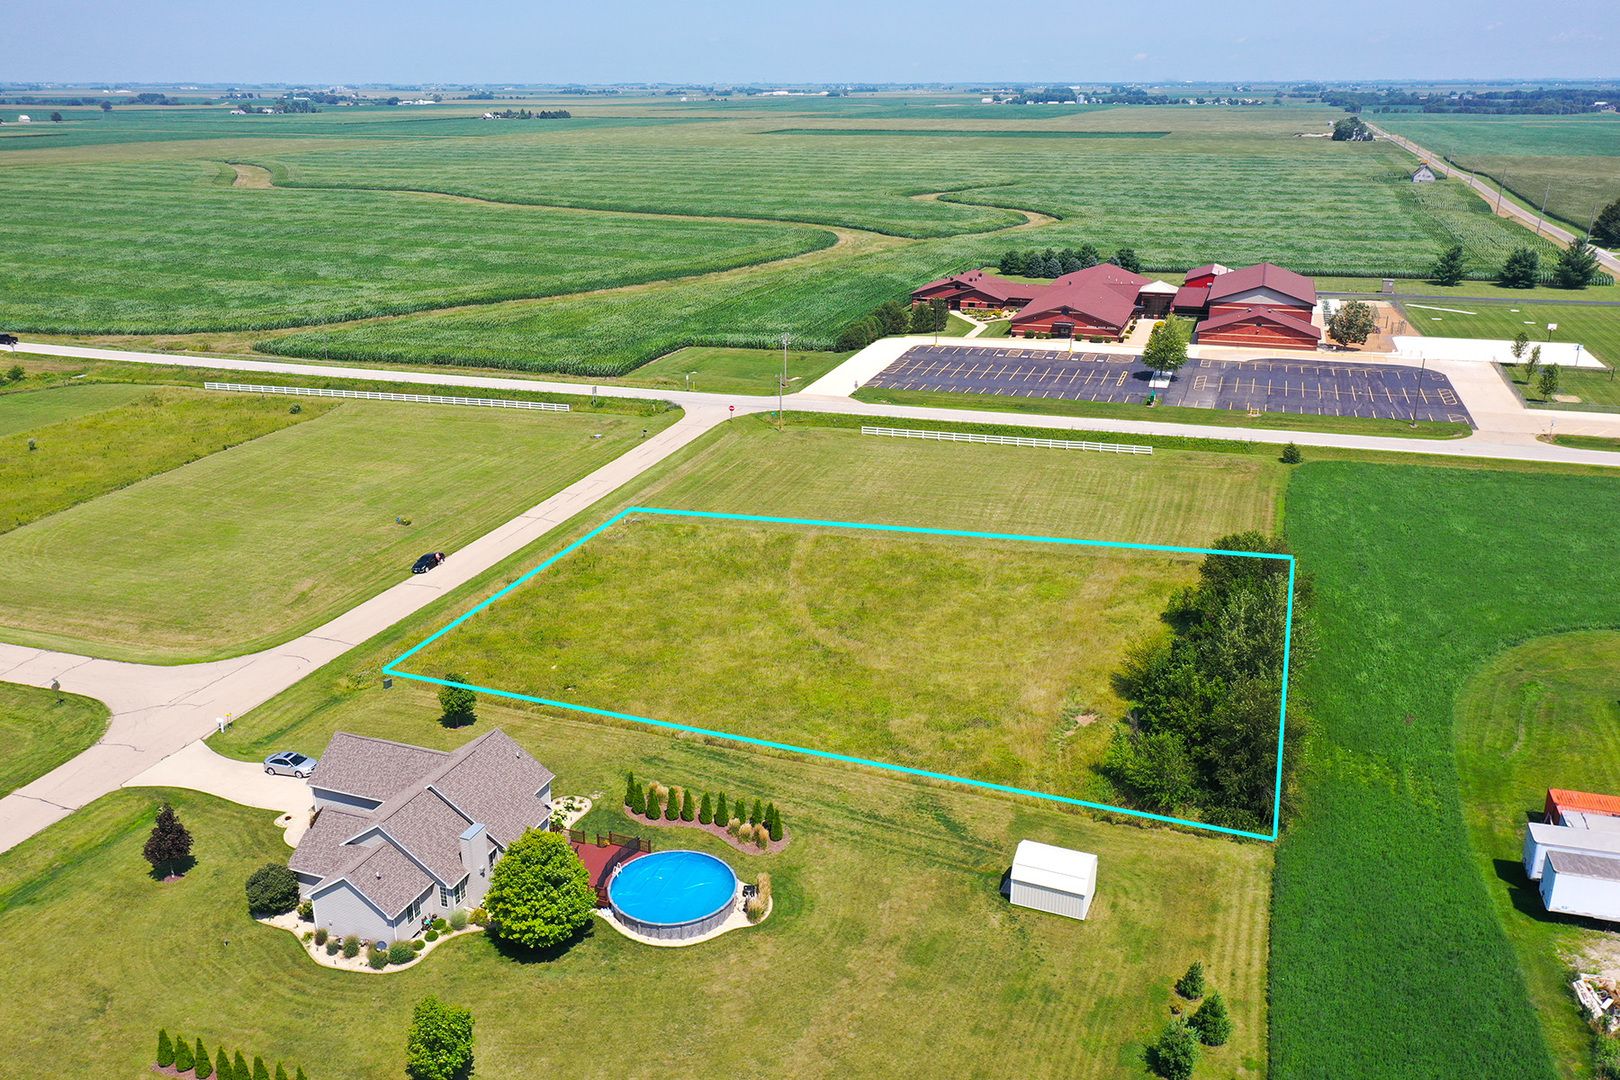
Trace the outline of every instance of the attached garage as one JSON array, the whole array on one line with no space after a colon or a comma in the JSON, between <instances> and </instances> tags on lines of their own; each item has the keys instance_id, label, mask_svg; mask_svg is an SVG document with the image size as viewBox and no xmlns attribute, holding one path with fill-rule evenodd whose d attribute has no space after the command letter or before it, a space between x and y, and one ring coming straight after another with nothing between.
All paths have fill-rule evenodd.
<instances>
[{"instance_id":1,"label":"attached garage","mask_svg":"<svg viewBox=\"0 0 1620 1080\"><path fill-rule=\"evenodd\" d=\"M1010 900L1015 905L1078 919L1085 919L1094 893L1098 860L1096 855L1023 839L1017 847L1010 877Z\"/></svg>"}]
</instances>

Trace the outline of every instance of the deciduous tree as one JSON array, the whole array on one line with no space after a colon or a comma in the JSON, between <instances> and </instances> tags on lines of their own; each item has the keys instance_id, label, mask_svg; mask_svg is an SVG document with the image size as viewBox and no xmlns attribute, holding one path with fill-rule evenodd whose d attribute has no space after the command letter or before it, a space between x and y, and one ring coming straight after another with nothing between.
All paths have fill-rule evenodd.
<instances>
[{"instance_id":1,"label":"deciduous tree","mask_svg":"<svg viewBox=\"0 0 1620 1080\"><path fill-rule=\"evenodd\" d=\"M484 904L490 919L488 926L498 937L532 948L551 948L572 939L589 921L596 901L585 866L562 835L529 828L509 849L493 870Z\"/></svg>"},{"instance_id":2,"label":"deciduous tree","mask_svg":"<svg viewBox=\"0 0 1620 1080\"><path fill-rule=\"evenodd\" d=\"M1521 329L1516 335L1511 346L1511 352L1516 360L1522 360L1529 343L1528 334Z\"/></svg>"},{"instance_id":3,"label":"deciduous tree","mask_svg":"<svg viewBox=\"0 0 1620 1080\"><path fill-rule=\"evenodd\" d=\"M451 727L459 727L475 721L476 693L464 686L442 686L439 691L439 700L443 714L441 720L444 725ZM447 673L445 677L448 682L460 683L465 681L464 676L454 673Z\"/></svg>"},{"instance_id":4,"label":"deciduous tree","mask_svg":"<svg viewBox=\"0 0 1620 1080\"><path fill-rule=\"evenodd\" d=\"M1150 333L1142 358L1143 364L1152 370L1165 374L1171 374L1185 364L1188 358L1187 349L1187 335L1184 330L1187 321L1171 315L1155 325Z\"/></svg>"},{"instance_id":5,"label":"deciduous tree","mask_svg":"<svg viewBox=\"0 0 1620 1080\"><path fill-rule=\"evenodd\" d=\"M1376 320L1371 307L1361 301L1352 300L1342 303L1327 321L1328 336L1342 345L1365 343L1377 328Z\"/></svg>"},{"instance_id":6,"label":"deciduous tree","mask_svg":"<svg viewBox=\"0 0 1620 1080\"><path fill-rule=\"evenodd\" d=\"M1558 393L1559 385L1559 367L1555 364L1548 364L1542 367L1537 386L1539 397L1544 401L1550 401Z\"/></svg>"},{"instance_id":7,"label":"deciduous tree","mask_svg":"<svg viewBox=\"0 0 1620 1080\"><path fill-rule=\"evenodd\" d=\"M474 1043L473 1020L470 1010L441 1003L435 996L429 995L417 1003L407 1037L406 1052L406 1068L411 1080L465 1080L472 1072Z\"/></svg>"}]
</instances>

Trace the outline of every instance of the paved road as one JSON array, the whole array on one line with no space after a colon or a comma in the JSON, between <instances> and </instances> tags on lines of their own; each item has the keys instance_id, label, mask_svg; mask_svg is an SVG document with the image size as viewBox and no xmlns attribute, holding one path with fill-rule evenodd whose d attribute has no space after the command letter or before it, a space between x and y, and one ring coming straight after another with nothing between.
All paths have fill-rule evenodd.
<instances>
[{"instance_id":1,"label":"paved road","mask_svg":"<svg viewBox=\"0 0 1620 1080\"><path fill-rule=\"evenodd\" d=\"M1409 151L1446 175L1460 179L1494 207L1498 205L1498 193L1486 182L1458 168L1448 165L1443 157L1423 148L1400 136L1395 135L1369 123L1369 127L1378 135ZM1575 234L1558 226L1504 198L1500 200L1500 212L1513 217L1531 229L1536 229L1567 247L1575 238ZM1620 277L1620 259L1606 251L1594 247L1594 252L1603 270Z\"/></svg>"},{"instance_id":2,"label":"paved road","mask_svg":"<svg viewBox=\"0 0 1620 1080\"><path fill-rule=\"evenodd\" d=\"M147 772L215 729L216 717L244 714L317 669L531 543L732 416L771 410L769 399L611 387L616 396L673 400L688 410L684 419L459 551L433 573L411 577L300 638L251 655L198 665L162 666L123 663L0 643L0 680L44 687L59 679L65 689L107 702L113 717L104 739L71 761L0 801L0 851L6 850L90 802L143 775L167 776L165 771ZM1438 441L1106 419L1010 414L1003 412L876 405L834 395L802 393L790 398L794 409L908 420L1015 424L1056 429L1075 429L1355 448L1417 454L1614 465L1615 455L1547 445L1534 440L1536 417L1522 430L1499 429L1460 440ZM264 374L291 373L361 378L379 381L579 393L581 385L532 380L139 353L24 343L20 350L39 354L228 369ZM913 342L890 338L873 346L812 386L858 384L861 372L877 373ZM1506 402L1513 399L1486 365L1461 365L1450 370L1465 400L1471 391L1458 374L1478 380L1478 392L1497 395L1491 410L1474 415L1514 419ZM1562 431L1575 414L1558 414Z\"/></svg>"},{"instance_id":3,"label":"paved road","mask_svg":"<svg viewBox=\"0 0 1620 1080\"><path fill-rule=\"evenodd\" d=\"M1311 354L1236 361L1207 358L1193 360L1162 388L1152 388L1154 375L1136 355L1081 350L1072 352L1026 349L1017 344L978 346L945 344L912 346L866 385L877 388L1116 403L1141 403L1155 392L1163 405L1297 414L1446 421L1473 424L1445 373L1403 366L1322 360Z\"/></svg>"}]
</instances>

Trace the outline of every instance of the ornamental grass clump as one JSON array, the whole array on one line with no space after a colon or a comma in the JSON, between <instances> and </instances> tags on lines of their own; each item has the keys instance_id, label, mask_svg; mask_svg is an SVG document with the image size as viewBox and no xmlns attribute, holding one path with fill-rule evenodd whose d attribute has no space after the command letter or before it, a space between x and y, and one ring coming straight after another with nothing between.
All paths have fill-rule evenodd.
<instances>
[{"instance_id":1,"label":"ornamental grass clump","mask_svg":"<svg viewBox=\"0 0 1620 1080\"><path fill-rule=\"evenodd\" d=\"M396 965L404 965L413 961L416 957L416 952L411 941L394 941L389 947L386 954L387 962Z\"/></svg>"},{"instance_id":2,"label":"ornamental grass clump","mask_svg":"<svg viewBox=\"0 0 1620 1080\"><path fill-rule=\"evenodd\" d=\"M361 945L358 936L351 934L344 939L342 946L342 953L345 958L352 959L358 956L360 951Z\"/></svg>"}]
</instances>

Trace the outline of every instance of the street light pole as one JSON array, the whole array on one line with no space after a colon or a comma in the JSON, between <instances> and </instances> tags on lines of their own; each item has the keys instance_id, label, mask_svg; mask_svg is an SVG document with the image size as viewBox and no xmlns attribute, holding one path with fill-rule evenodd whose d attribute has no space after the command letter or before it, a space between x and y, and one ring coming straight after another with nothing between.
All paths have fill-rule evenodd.
<instances>
[{"instance_id":1,"label":"street light pole","mask_svg":"<svg viewBox=\"0 0 1620 1080\"><path fill-rule=\"evenodd\" d=\"M790 334L782 333L781 338L783 349L783 367L779 382L779 406L778 411L779 433L783 432L785 418L783 413L785 389L785 385L787 378L787 357Z\"/></svg>"}]
</instances>

